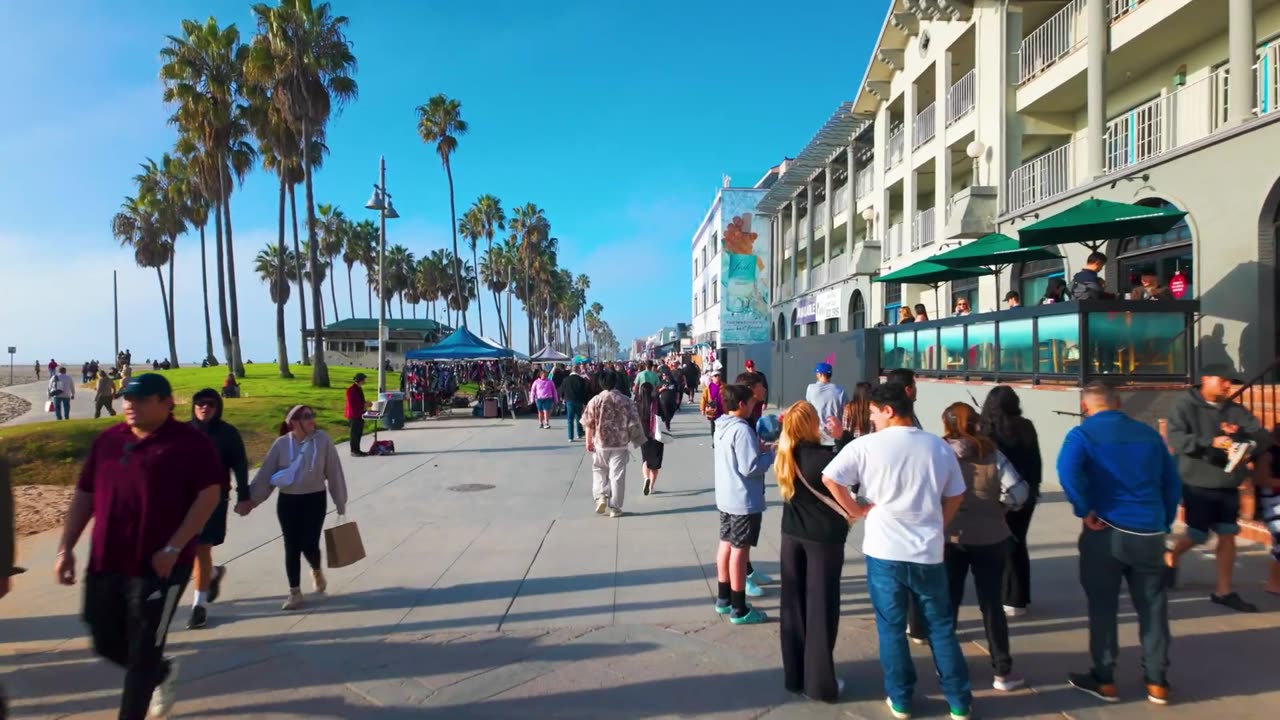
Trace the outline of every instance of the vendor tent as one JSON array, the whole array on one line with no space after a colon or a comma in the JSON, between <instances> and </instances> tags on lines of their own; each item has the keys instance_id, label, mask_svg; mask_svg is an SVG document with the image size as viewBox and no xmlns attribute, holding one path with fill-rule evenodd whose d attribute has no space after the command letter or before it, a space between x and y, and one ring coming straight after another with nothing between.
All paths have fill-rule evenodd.
<instances>
[{"instance_id":1,"label":"vendor tent","mask_svg":"<svg viewBox=\"0 0 1280 720\"><path fill-rule=\"evenodd\" d=\"M405 356L407 360L432 360L436 361L459 360L485 360L513 358L517 355L510 349L500 347L477 336L465 328L460 328L434 345L409 351Z\"/></svg>"},{"instance_id":2,"label":"vendor tent","mask_svg":"<svg viewBox=\"0 0 1280 720\"><path fill-rule=\"evenodd\" d=\"M530 361L539 363L560 362L567 362L572 359L568 356L554 349L551 345L547 345L542 349L530 356Z\"/></svg>"}]
</instances>

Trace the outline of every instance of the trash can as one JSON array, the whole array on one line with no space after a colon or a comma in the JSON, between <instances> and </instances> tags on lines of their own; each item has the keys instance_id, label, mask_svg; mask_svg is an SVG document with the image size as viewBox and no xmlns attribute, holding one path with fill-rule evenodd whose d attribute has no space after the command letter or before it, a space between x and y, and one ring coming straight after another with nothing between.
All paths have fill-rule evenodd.
<instances>
[{"instance_id":1,"label":"trash can","mask_svg":"<svg viewBox=\"0 0 1280 720\"><path fill-rule=\"evenodd\" d=\"M490 397L483 400L483 417L488 418L495 418L499 417L499 405L498 398L494 397Z\"/></svg>"},{"instance_id":2,"label":"trash can","mask_svg":"<svg viewBox=\"0 0 1280 720\"><path fill-rule=\"evenodd\" d=\"M402 429L405 423L405 393L392 391L380 395L381 409L380 427L384 430L395 430Z\"/></svg>"}]
</instances>

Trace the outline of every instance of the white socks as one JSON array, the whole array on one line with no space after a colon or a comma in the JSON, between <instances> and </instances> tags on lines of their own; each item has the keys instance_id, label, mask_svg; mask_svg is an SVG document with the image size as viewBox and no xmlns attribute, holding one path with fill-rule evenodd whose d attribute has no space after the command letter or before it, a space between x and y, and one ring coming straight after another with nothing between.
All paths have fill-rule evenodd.
<instances>
[{"instance_id":1,"label":"white socks","mask_svg":"<svg viewBox=\"0 0 1280 720\"><path fill-rule=\"evenodd\" d=\"M198 590L194 592L194 598L193 607L201 607L206 604L207 592Z\"/></svg>"}]
</instances>

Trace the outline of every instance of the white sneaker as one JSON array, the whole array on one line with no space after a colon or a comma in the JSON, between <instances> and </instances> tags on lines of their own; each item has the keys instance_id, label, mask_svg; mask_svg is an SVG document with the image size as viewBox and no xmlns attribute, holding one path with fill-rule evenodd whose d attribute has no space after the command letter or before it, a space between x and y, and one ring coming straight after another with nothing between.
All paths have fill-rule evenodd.
<instances>
[{"instance_id":1,"label":"white sneaker","mask_svg":"<svg viewBox=\"0 0 1280 720\"><path fill-rule=\"evenodd\" d=\"M623 516L623 512L619 509L615 508L610 508L608 513L610 518L619 518Z\"/></svg>"},{"instance_id":2,"label":"white sneaker","mask_svg":"<svg viewBox=\"0 0 1280 720\"><path fill-rule=\"evenodd\" d=\"M317 569L313 569L311 573L312 575L314 592L318 594L322 594L326 592L327 588L327 581L322 570Z\"/></svg>"},{"instance_id":3,"label":"white sneaker","mask_svg":"<svg viewBox=\"0 0 1280 720\"><path fill-rule=\"evenodd\" d=\"M598 498L596 501L596 508L595 510L597 514L604 514L608 511L608 506L606 500L602 498Z\"/></svg>"},{"instance_id":4,"label":"white sneaker","mask_svg":"<svg viewBox=\"0 0 1280 720\"><path fill-rule=\"evenodd\" d=\"M1005 614L1009 618L1025 616L1028 613L1027 608L1022 608L1006 605L1002 607Z\"/></svg>"},{"instance_id":5,"label":"white sneaker","mask_svg":"<svg viewBox=\"0 0 1280 720\"><path fill-rule=\"evenodd\" d=\"M179 662L175 659L168 659L168 671L166 677L156 688L153 693L149 710L149 718L163 718L169 715L176 701L176 684L179 668Z\"/></svg>"},{"instance_id":6,"label":"white sneaker","mask_svg":"<svg viewBox=\"0 0 1280 720\"><path fill-rule=\"evenodd\" d=\"M993 688L998 691L1005 692L1011 692L1019 689L1025 686L1026 682L1024 678L1015 672L1011 672L1003 676L995 676L993 683Z\"/></svg>"},{"instance_id":7,"label":"white sneaker","mask_svg":"<svg viewBox=\"0 0 1280 720\"><path fill-rule=\"evenodd\" d=\"M304 598L300 590L291 590L289 595L280 608L285 611L290 611L302 608L305 602Z\"/></svg>"}]
</instances>

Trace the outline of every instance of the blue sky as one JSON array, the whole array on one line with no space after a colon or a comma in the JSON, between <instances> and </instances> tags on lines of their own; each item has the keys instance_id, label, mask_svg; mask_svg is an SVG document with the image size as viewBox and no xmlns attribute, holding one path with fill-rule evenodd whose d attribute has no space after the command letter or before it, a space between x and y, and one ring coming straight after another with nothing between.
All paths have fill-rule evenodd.
<instances>
[{"instance_id":1,"label":"blue sky","mask_svg":"<svg viewBox=\"0 0 1280 720\"><path fill-rule=\"evenodd\" d=\"M459 99L472 132L462 139L453 166L460 210L484 192L500 196L506 209L531 201L544 208L561 243L561 265L592 276L591 295L623 343L690 316L690 240L724 174L748 186L785 155L794 155L859 83L885 9L879 1L810 3L801 17L774 2L477 2L335 2L335 11L350 16L361 97L330 124L330 155L315 179L315 197L362 219L381 153L387 156L388 182L402 219L389 223L388 242L404 244L418 256L449 244L448 185L436 154L417 137L414 108L439 91ZM109 223L141 162L169 150L174 138L161 97L158 50L184 17L237 23L247 42L254 30L248 2L95 2L79 0L44 5L0 3L0 94L8 106L0 115L0 345L18 345L20 360L107 358L111 353L111 270L121 272L121 343L142 358L166 353L155 273L140 271L109 234ZM251 272L251 257L275 236L276 184L258 169L232 199L244 356L262 362L274 358L274 315L265 287ZM178 356L186 362L204 354L197 236L178 244ZM295 298L287 310L291 359L298 356ZM485 297L485 331L497 336L491 297ZM347 318L345 277L340 277L339 313ZM363 281L357 269L357 315L363 315Z\"/></svg>"}]
</instances>

